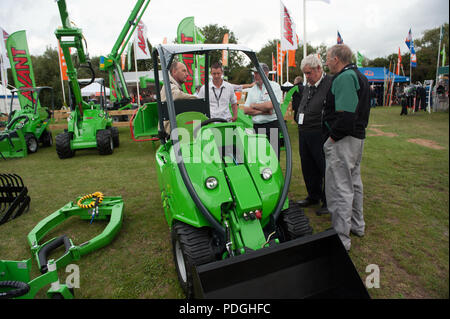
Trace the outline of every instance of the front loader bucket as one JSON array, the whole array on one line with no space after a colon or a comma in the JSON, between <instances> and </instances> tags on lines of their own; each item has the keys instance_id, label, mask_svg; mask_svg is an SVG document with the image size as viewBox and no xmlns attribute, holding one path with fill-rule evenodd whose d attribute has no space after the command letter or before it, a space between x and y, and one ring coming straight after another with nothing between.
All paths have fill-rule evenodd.
<instances>
[{"instance_id":1,"label":"front loader bucket","mask_svg":"<svg viewBox=\"0 0 450 319\"><path fill-rule=\"evenodd\" d=\"M157 105L156 101L151 103L147 103L137 109L130 120L130 127L132 139L135 141L143 141L156 140L158 135L158 114Z\"/></svg>"},{"instance_id":2,"label":"front loader bucket","mask_svg":"<svg viewBox=\"0 0 450 319\"><path fill-rule=\"evenodd\" d=\"M199 266L194 269L194 289L196 298L254 298L291 299L308 298L312 299L323 298L333 299L348 298L361 298L365 299L370 297L342 243L334 230L329 230L324 232L300 238L235 257Z\"/></svg>"},{"instance_id":3,"label":"front loader bucket","mask_svg":"<svg viewBox=\"0 0 450 319\"><path fill-rule=\"evenodd\" d=\"M16 218L29 209L30 199L28 195L28 189L24 186L22 178L18 175L14 174L0 174L0 225L7 222L8 220Z\"/></svg>"},{"instance_id":4,"label":"front loader bucket","mask_svg":"<svg viewBox=\"0 0 450 319\"><path fill-rule=\"evenodd\" d=\"M27 147L23 133L21 129L10 130L6 129L0 133L0 159L13 158L19 158L27 156Z\"/></svg>"}]
</instances>

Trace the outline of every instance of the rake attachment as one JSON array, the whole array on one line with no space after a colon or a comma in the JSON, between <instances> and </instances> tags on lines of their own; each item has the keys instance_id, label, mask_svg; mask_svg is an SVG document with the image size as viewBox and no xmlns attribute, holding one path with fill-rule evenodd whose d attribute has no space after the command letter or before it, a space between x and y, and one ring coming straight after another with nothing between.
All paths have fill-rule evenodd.
<instances>
[{"instance_id":1,"label":"rake attachment","mask_svg":"<svg viewBox=\"0 0 450 319\"><path fill-rule=\"evenodd\" d=\"M16 218L29 210L29 205L31 200L28 194L28 189L24 185L22 178L16 174L0 174L0 225L7 222L8 220Z\"/></svg>"}]
</instances>

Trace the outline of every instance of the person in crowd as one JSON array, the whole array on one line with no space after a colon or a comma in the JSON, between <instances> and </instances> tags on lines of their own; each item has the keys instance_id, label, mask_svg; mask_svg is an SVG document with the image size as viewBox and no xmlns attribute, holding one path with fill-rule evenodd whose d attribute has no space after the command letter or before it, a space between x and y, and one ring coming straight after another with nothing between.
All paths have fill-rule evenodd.
<instances>
[{"instance_id":1,"label":"person in crowd","mask_svg":"<svg viewBox=\"0 0 450 319\"><path fill-rule=\"evenodd\" d=\"M292 107L294 119L296 119L297 118L298 110L299 105L302 98L304 88L303 81L303 77L301 76L297 76L294 80L294 87L295 85L298 87L298 91L295 91L292 96Z\"/></svg>"},{"instance_id":2,"label":"person in crowd","mask_svg":"<svg viewBox=\"0 0 450 319\"><path fill-rule=\"evenodd\" d=\"M235 122L237 118L238 112L237 98L235 94L233 85L223 80L223 66L217 62L212 64L211 71L212 80L209 86L209 91L210 113L211 118L220 118L229 121ZM205 98L205 86L202 86L199 91L197 97L201 98ZM231 104L232 114L231 114L229 105Z\"/></svg>"},{"instance_id":3,"label":"person in crowd","mask_svg":"<svg viewBox=\"0 0 450 319\"><path fill-rule=\"evenodd\" d=\"M325 190L328 209L331 215L332 225L338 234L346 250L350 250L351 244L350 233L363 237L365 233L365 223L363 213L363 186L360 171L364 142L370 111L370 99L369 84L367 79L352 62L352 51L346 44L337 44L328 49L326 63L334 77L328 94L323 117L323 128L328 137L324 145L324 149L326 165L325 178Z\"/></svg>"},{"instance_id":4,"label":"person in crowd","mask_svg":"<svg viewBox=\"0 0 450 319\"><path fill-rule=\"evenodd\" d=\"M262 77L255 67L251 70L254 72L255 84L248 92L244 108L244 113L250 115L252 118L254 130L259 134L265 134L277 155L278 159L280 154L279 127L277 117L273 109L273 106L268 93L263 83ZM272 88L278 103L281 103L282 96L282 92L279 84L269 80L269 82ZM259 63L267 78L269 71L269 67L264 63Z\"/></svg>"},{"instance_id":5,"label":"person in crowd","mask_svg":"<svg viewBox=\"0 0 450 319\"><path fill-rule=\"evenodd\" d=\"M327 95L331 85L331 77L324 73L321 60L313 53L302 60L301 69L307 81L299 107L295 118L298 124L299 140L299 149L303 176L308 194L308 196L303 200L298 201L298 204L303 207L318 204L322 201L322 207L316 213L319 215L328 213L324 188L325 166L325 159L323 149L322 118L322 114Z\"/></svg>"},{"instance_id":6,"label":"person in crowd","mask_svg":"<svg viewBox=\"0 0 450 319\"><path fill-rule=\"evenodd\" d=\"M404 93L402 94L401 95L401 107L402 107L401 111L400 116L403 115L407 115L407 98Z\"/></svg>"}]
</instances>

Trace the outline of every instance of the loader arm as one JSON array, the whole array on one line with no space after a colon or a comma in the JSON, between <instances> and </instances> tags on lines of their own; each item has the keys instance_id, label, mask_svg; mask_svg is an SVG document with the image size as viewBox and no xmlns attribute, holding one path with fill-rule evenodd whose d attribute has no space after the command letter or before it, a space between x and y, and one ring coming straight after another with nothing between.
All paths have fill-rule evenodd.
<instances>
[{"instance_id":1,"label":"loader arm","mask_svg":"<svg viewBox=\"0 0 450 319\"><path fill-rule=\"evenodd\" d=\"M124 25L121 32L108 56L101 56L100 61L100 70L107 71L109 75L110 85L112 90L110 100L113 101L122 101L126 104L129 104L130 98L123 73L120 64L120 58L137 26L137 22L140 20L151 0L138 0L130 15Z\"/></svg>"},{"instance_id":2,"label":"loader arm","mask_svg":"<svg viewBox=\"0 0 450 319\"><path fill-rule=\"evenodd\" d=\"M58 8L60 13L62 24L62 28L56 29L55 34L59 42L64 55L67 67L67 74L71 91L73 94L75 99L75 103L80 113L83 114L83 103L80 85L79 85L77 77L77 72L75 68L71 57L70 48L74 48L76 49L80 64L87 63L89 60L82 42L83 38L82 29L70 26L70 21L67 10L66 1L64 0L58 0Z\"/></svg>"}]
</instances>

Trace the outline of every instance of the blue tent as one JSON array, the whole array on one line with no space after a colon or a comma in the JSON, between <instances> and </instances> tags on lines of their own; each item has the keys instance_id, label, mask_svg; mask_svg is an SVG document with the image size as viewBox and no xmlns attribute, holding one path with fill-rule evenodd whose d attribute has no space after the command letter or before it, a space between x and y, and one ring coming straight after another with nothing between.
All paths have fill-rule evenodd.
<instances>
[{"instance_id":1,"label":"blue tent","mask_svg":"<svg viewBox=\"0 0 450 319\"><path fill-rule=\"evenodd\" d=\"M400 76L388 71L386 68L378 67L364 67L362 68L358 68L359 71L366 76L369 82L384 82L386 77L390 76L390 78L394 77L394 82L397 83L409 82L411 78L404 76Z\"/></svg>"}]
</instances>

